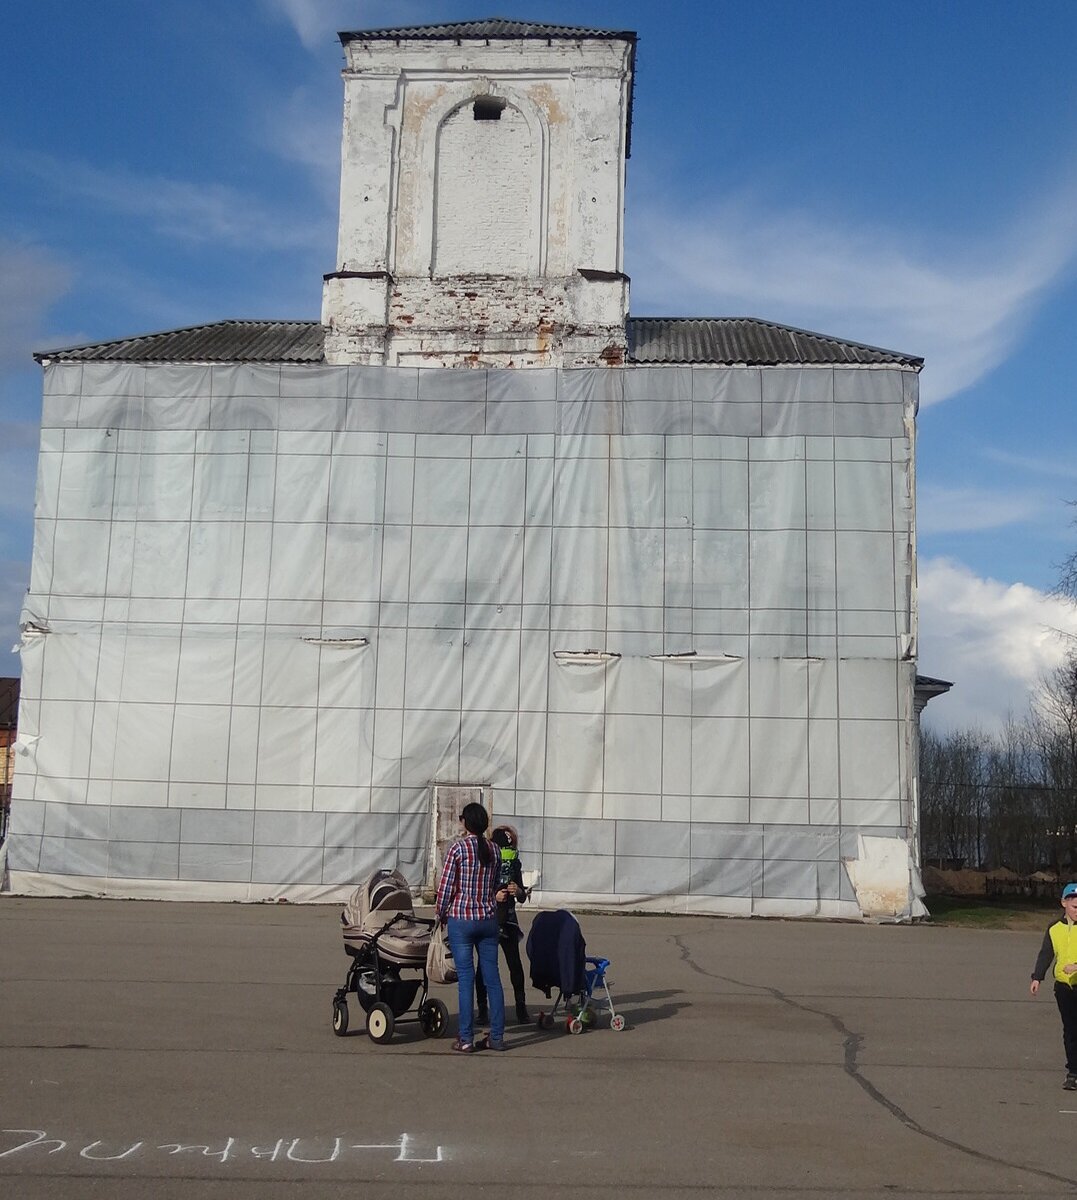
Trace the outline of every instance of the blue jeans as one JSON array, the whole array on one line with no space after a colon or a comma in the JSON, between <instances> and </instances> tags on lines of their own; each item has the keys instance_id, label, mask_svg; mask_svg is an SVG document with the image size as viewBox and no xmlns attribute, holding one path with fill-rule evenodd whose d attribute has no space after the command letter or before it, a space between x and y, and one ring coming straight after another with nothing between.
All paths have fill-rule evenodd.
<instances>
[{"instance_id":1,"label":"blue jeans","mask_svg":"<svg viewBox=\"0 0 1077 1200\"><path fill-rule=\"evenodd\" d=\"M491 1024L491 1039L495 1042L503 1041L505 1026L504 997L498 969L499 928L495 917L484 920L464 920L450 917L447 923L447 935L458 977L459 1017L458 1038L462 1043L469 1044L474 1042L473 1015L475 970L473 948L478 951L479 968L487 991Z\"/></svg>"}]
</instances>

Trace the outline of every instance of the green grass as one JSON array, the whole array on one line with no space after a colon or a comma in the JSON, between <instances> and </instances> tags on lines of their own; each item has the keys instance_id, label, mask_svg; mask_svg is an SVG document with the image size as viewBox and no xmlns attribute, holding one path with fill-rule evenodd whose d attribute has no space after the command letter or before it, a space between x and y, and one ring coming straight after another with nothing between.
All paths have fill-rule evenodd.
<instances>
[{"instance_id":1,"label":"green grass","mask_svg":"<svg viewBox=\"0 0 1077 1200\"><path fill-rule=\"evenodd\" d=\"M1012 898L991 899L983 896L929 896L924 899L933 924L988 929L1025 929L1046 927L1053 912L1058 910L1057 902L1024 901Z\"/></svg>"}]
</instances>

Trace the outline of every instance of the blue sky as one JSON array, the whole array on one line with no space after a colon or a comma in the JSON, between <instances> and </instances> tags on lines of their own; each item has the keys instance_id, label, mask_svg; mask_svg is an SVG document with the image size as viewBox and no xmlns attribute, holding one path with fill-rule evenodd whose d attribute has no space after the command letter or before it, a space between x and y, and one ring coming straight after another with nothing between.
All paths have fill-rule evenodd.
<instances>
[{"instance_id":1,"label":"blue sky","mask_svg":"<svg viewBox=\"0 0 1077 1200\"><path fill-rule=\"evenodd\" d=\"M36 0L7 12L0 56L0 658L0 674L19 673L11 646L28 578L40 380L31 350L233 317L317 317L322 274L334 268L341 87L338 30L497 16L637 31L640 37L626 231L626 261L635 315L753 315L925 356L918 448L921 671L955 680L956 688L928 710L937 727L997 723L1026 709L1028 690L1063 652L1057 629L1077 633L1077 615L1049 593L1062 559L1077 542L1077 370L1073 347L1077 316L1077 7L1071 0L873 0L634 3L497 0L496 7L436 0L154 0Z\"/></svg>"}]
</instances>

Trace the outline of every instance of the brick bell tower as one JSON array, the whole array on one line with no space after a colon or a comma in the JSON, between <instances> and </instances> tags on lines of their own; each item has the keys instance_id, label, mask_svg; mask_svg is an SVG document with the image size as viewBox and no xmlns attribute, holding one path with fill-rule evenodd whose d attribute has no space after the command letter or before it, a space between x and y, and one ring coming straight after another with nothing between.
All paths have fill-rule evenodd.
<instances>
[{"instance_id":1,"label":"brick bell tower","mask_svg":"<svg viewBox=\"0 0 1077 1200\"><path fill-rule=\"evenodd\" d=\"M629 282L622 269L625 165L629 149L635 34L494 19L474 22L342 33L345 87L337 270L325 277L322 312L328 362L391 365L537 367L616 365L623 361Z\"/></svg>"}]
</instances>

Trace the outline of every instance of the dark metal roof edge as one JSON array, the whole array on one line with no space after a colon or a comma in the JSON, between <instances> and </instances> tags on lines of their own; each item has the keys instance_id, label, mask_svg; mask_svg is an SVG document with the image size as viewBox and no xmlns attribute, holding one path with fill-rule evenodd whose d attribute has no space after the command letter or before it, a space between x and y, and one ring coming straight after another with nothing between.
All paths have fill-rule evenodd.
<instances>
[{"instance_id":1,"label":"dark metal roof edge","mask_svg":"<svg viewBox=\"0 0 1077 1200\"><path fill-rule=\"evenodd\" d=\"M920 689L931 690L940 693L950 690L954 685L952 681L948 681L924 675L918 673L915 677L915 686Z\"/></svg>"},{"instance_id":2,"label":"dark metal roof edge","mask_svg":"<svg viewBox=\"0 0 1077 1200\"><path fill-rule=\"evenodd\" d=\"M638 39L637 31L604 29L515 20L506 18L494 17L469 21L413 26L384 27L372 29L341 31L337 35L342 45L355 40L367 40L402 41L406 40L449 41L472 40L488 41L501 40L624 40L635 44ZM496 23L511 27L514 31L475 33L466 33L461 31Z\"/></svg>"},{"instance_id":3,"label":"dark metal roof edge","mask_svg":"<svg viewBox=\"0 0 1077 1200\"><path fill-rule=\"evenodd\" d=\"M320 325L320 321L307 319L226 319L214 322L204 322L188 326L172 328L99 341L92 341L76 345L70 345L32 352L32 356L39 364L48 359L61 359L65 356L88 350L101 350L135 341L146 341L188 333L196 333L232 327L278 325L292 325L312 328Z\"/></svg>"}]
</instances>

